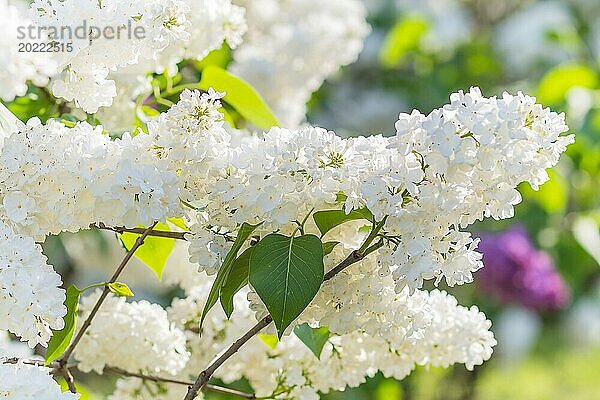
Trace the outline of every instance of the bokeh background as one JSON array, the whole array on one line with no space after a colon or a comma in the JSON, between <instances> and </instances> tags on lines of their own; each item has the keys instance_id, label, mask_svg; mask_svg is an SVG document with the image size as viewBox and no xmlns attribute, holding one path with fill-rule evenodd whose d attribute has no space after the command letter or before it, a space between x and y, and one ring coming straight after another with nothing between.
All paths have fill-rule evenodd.
<instances>
[{"instance_id":1,"label":"bokeh background","mask_svg":"<svg viewBox=\"0 0 600 400\"><path fill-rule=\"evenodd\" d=\"M576 141L556 169L550 172L551 180L536 193L527 184L519 189L524 197L512 220L481 223L472 229L483 238L479 248L484 254L485 268L476 274L474 285L449 289L464 304L477 304L490 318L499 343L492 360L470 373L459 367L447 369L419 369L401 383L378 378L359 389L329 397L335 399L470 399L485 400L508 399L600 399L600 235L599 231L600 121L599 63L600 59L600 0L535 1L503 0L372 0L368 2L373 31L358 62L342 71L313 97L309 120L348 135L362 132L392 134L397 111L409 112L414 108L427 112L444 104L449 93L478 85L486 95L502 95L503 91L520 91L537 96L539 102L556 110L565 112Z\"/></svg>"},{"instance_id":2,"label":"bokeh background","mask_svg":"<svg viewBox=\"0 0 600 400\"><path fill-rule=\"evenodd\" d=\"M477 224L472 230L483 239L480 246L487 268L477 273L475 285L447 289L459 298L460 304L477 304L490 318L499 343L491 361L469 373L462 367L446 369L418 369L401 383L378 376L359 388L323 396L327 399L408 399L431 400L473 399L477 400L600 399L600 200L598 193L600 186L600 0L533 1L505 0L367 0L372 28L359 61L341 71L316 92L310 102L308 121L348 136L363 134L393 135L398 112L410 112L414 107L426 113L446 103L449 93L478 85L486 95L502 95L502 91L521 91L537 96L539 102L565 113L576 140L557 168L550 172L551 181L535 192L527 186L520 187L524 202L517 207L515 219ZM121 253L110 235L91 231L74 238L67 234L49 239L45 247L51 263L58 266L66 278L80 283L101 281ZM129 268L129 275L122 278L137 288L136 295L167 303L178 292L158 285L149 271L141 266ZM112 389L110 378L87 379L85 398L100 399ZM25 97L21 111L18 102L10 108L26 117L30 103ZM168 263L185 262L185 251L174 251ZM209 394L208 399L224 399L228 397ZM236 386L245 390L244 381Z\"/></svg>"}]
</instances>

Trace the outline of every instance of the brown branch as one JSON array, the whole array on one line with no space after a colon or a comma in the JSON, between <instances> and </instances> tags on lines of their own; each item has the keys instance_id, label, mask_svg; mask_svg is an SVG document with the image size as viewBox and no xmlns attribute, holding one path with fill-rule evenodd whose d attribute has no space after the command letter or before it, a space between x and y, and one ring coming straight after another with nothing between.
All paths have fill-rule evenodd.
<instances>
[{"instance_id":1,"label":"brown branch","mask_svg":"<svg viewBox=\"0 0 600 400\"><path fill-rule=\"evenodd\" d=\"M45 363L44 360L32 359L21 359L16 357L12 357L12 358L3 359L2 364L15 364L19 363L19 362L23 364L43 367ZM55 362L52 362L46 367L56 369L60 368L59 364ZM72 366L68 366L69 368Z\"/></svg>"},{"instance_id":2,"label":"brown branch","mask_svg":"<svg viewBox=\"0 0 600 400\"><path fill-rule=\"evenodd\" d=\"M75 385L75 381L73 376L70 371L66 364L60 370L62 375L64 378L71 393L77 393L77 389Z\"/></svg>"},{"instance_id":3,"label":"brown branch","mask_svg":"<svg viewBox=\"0 0 600 400\"><path fill-rule=\"evenodd\" d=\"M61 366L59 362L51 362L49 365L45 366L44 360L32 359L22 359L14 357L0 361L1 364L15 364L19 363L41 367L52 368L52 374L64 376L66 370L72 378L71 372L67 370L73 368L77 368L77 364L69 364ZM154 382L169 383L188 386L193 385L193 382L186 381L170 378L166 378L150 375L146 375L138 373L134 373L115 367L105 367L103 372L119 375L126 377L134 377ZM211 384L207 384L203 389L217 393L227 394L247 399L257 399L255 394L245 392L221 386ZM69 380L65 377L68 384Z\"/></svg>"},{"instance_id":4,"label":"brown branch","mask_svg":"<svg viewBox=\"0 0 600 400\"><path fill-rule=\"evenodd\" d=\"M176 379L159 377L155 376L129 372L118 368L108 367L104 369L105 372L117 374L123 376L140 378L140 379L152 381L152 382L167 383L190 386L194 383ZM205 390L220 393L232 395L247 399L254 399L257 397L253 394L240 391L216 385L208 384L204 387Z\"/></svg>"},{"instance_id":5,"label":"brown branch","mask_svg":"<svg viewBox=\"0 0 600 400\"><path fill-rule=\"evenodd\" d=\"M253 327L235 342L218 358L209 365L205 370L201 372L192 386L190 386L184 400L194 400L197 396L198 392L202 390L208 383L215 371L225 362L238 351L241 347L272 322L272 315L268 315L262 319ZM370 235L366 242L366 246L360 246L367 249L362 253L357 250L352 252L349 256L325 275L324 281L328 281L336 275L351 265L360 261L368 255L383 246L383 240L378 241L377 243L369 247L367 247L376 235ZM382 223L380 227L376 227L373 231L380 229L383 225Z\"/></svg>"},{"instance_id":6,"label":"brown branch","mask_svg":"<svg viewBox=\"0 0 600 400\"><path fill-rule=\"evenodd\" d=\"M139 247L143 245L145 239L157 224L156 222L148 228L139 236L131 249L127 253L110 280L105 287L102 293L73 341L59 361L60 365L65 365L76 347L91 324L93 319L99 310L100 307L108 295L110 291L108 284L116 282L118 278Z\"/></svg>"},{"instance_id":7,"label":"brown branch","mask_svg":"<svg viewBox=\"0 0 600 400\"><path fill-rule=\"evenodd\" d=\"M124 233L143 234L147 230L143 228L108 227L102 223L89 225L91 228L95 228L103 230L107 230L121 234ZM185 240L185 235L190 232L176 232L157 230L151 229L147 235L148 236L177 239L177 240Z\"/></svg>"}]
</instances>

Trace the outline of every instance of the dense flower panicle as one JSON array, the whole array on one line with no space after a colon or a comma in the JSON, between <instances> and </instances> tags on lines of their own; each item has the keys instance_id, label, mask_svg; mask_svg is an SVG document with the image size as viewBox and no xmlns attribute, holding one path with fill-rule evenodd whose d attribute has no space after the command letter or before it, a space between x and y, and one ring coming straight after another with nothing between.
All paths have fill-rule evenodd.
<instances>
[{"instance_id":1,"label":"dense flower panicle","mask_svg":"<svg viewBox=\"0 0 600 400\"><path fill-rule=\"evenodd\" d=\"M30 365L22 364L4 364L0 363L0 397L9 399L28 400L75 400L80 398L79 394L68 392L63 392L58 384L53 378L49 368L42 368Z\"/></svg>"},{"instance_id":2,"label":"dense flower panicle","mask_svg":"<svg viewBox=\"0 0 600 400\"><path fill-rule=\"evenodd\" d=\"M194 180L201 171L206 160L214 162L221 158L223 149L227 149L230 139L230 134L226 131L223 114L218 110L222 107L220 99L225 95L215 91L211 88L208 93L186 90L182 92L179 102L170 108L168 112L162 114L155 120L150 122L148 128L161 157L167 160L172 168L179 171L185 176L180 179Z\"/></svg>"},{"instance_id":3,"label":"dense flower panicle","mask_svg":"<svg viewBox=\"0 0 600 400\"><path fill-rule=\"evenodd\" d=\"M355 210L367 206L378 222L385 218L383 247L330 279L296 322L329 327L333 335L320 361L292 335L285 335L278 347L272 350L255 337L244 351L232 357L216 375L229 383L246 375L258 393L268 395L282 382L292 388L293 398L316 399L317 393L358 385L378 371L400 379L418 365L463 363L470 369L488 359L495 344L488 319L474 307L467 310L444 292L419 290L425 279L446 280L449 286L473 281L472 273L482 267L482 255L475 250L480 240L459 230L484 217L508 218L521 198L515 187L525 181L535 188L549 178L544 169L554 166L573 136L560 136L565 131L564 116L550 112L525 95L484 98L478 89L452 94L449 104L425 116L417 112L400 115L394 137L373 136L344 139L324 129L308 126L297 129L274 128L260 136L229 129L219 111L222 94L213 91L184 91L178 104L149 124L149 133L127 134L114 141L102 129L82 122L71 128L53 120L44 126L35 118L6 138L0 156L0 219L16 233L41 240L49 233L83 230L96 221L112 226L146 225L176 215L185 215L190 231L188 235L190 260L210 276L217 272L242 222L264 223L254 232L262 237L273 232L291 234L298 222L316 210ZM102 371L106 365L133 371L170 374L189 379L266 314L265 307L251 288L235 298L236 313L230 321L218 307L209 314L199 336L199 318L212 280L205 278L185 283L187 298L175 301L168 311L146 302L129 302L109 295L74 354L82 371ZM363 242L368 221L362 220L340 225L322 239L341 242L324 260L329 271ZM138 386L136 380L123 380L117 391L121 397ZM84 298L80 308L85 318L99 294ZM304 226L305 233L319 233L312 218ZM40 275L38 271L23 270L23 282ZM60 318L58 305L40 301ZM62 303L64 292L55 297Z\"/></svg>"},{"instance_id":4,"label":"dense flower panicle","mask_svg":"<svg viewBox=\"0 0 600 400\"><path fill-rule=\"evenodd\" d=\"M246 29L244 9L233 5L230 0L137 0L128 2L109 0L100 2L93 0L36 0L31 4L30 14L34 22L41 26L59 28L65 26L76 28L85 23L91 27L99 28L102 33L107 28L113 32L119 28L130 27L131 32L103 36L98 32L92 32L100 37L58 37L58 42L73 45L73 51L55 54L55 58L65 69L53 82L52 89L55 95L73 102L87 112L94 113L101 107L110 107L118 93L122 93L115 83L124 79L118 75L133 73L129 66L140 65L135 75L142 77L150 72L177 72L177 63L185 59L202 59L212 50L220 48L225 41L232 49L241 43L241 38ZM136 34L138 28L143 28L143 34Z\"/></svg>"},{"instance_id":5,"label":"dense flower panicle","mask_svg":"<svg viewBox=\"0 0 600 400\"><path fill-rule=\"evenodd\" d=\"M248 81L263 95L284 126L294 127L304 120L307 102L313 92L321 86L325 79L334 74L340 67L354 62L360 53L364 39L371 30L366 21L366 8L360 0L332 0L325 2L314 0L236 0L235 3L244 6L246 10L249 29L244 42L235 53L232 71Z\"/></svg>"},{"instance_id":6,"label":"dense flower panicle","mask_svg":"<svg viewBox=\"0 0 600 400\"><path fill-rule=\"evenodd\" d=\"M29 357L30 359L33 355L33 349L28 346L24 343L11 340L11 338L8 331L0 331L0 359L5 358L11 358L15 357L24 358Z\"/></svg>"},{"instance_id":7,"label":"dense flower panicle","mask_svg":"<svg viewBox=\"0 0 600 400\"><path fill-rule=\"evenodd\" d=\"M181 384L157 383L137 378L122 378L117 381L115 392L108 396L108 400L180 400L185 397L187 391L187 387ZM202 400L204 397L201 391L195 399Z\"/></svg>"},{"instance_id":8,"label":"dense flower panicle","mask_svg":"<svg viewBox=\"0 0 600 400\"><path fill-rule=\"evenodd\" d=\"M569 289L556 269L550 255L535 248L523 227L517 227L498 234L483 234L480 248L484 257L485 268L480 272L478 284L488 293L498 297L502 302L517 303L536 311L552 311L562 309L569 303L570 297Z\"/></svg>"},{"instance_id":9,"label":"dense flower panicle","mask_svg":"<svg viewBox=\"0 0 600 400\"><path fill-rule=\"evenodd\" d=\"M168 320L166 311L157 304L152 304L146 301L126 303L125 298L109 295L73 354L79 362L78 368L84 372L95 371L101 374L105 366L111 366L134 372L145 371L151 373L176 374L186 365L189 355L185 345L185 337L182 331L177 328ZM95 293L82 299L80 307L83 319L85 319L98 299L100 292Z\"/></svg>"},{"instance_id":10,"label":"dense flower panicle","mask_svg":"<svg viewBox=\"0 0 600 400\"><path fill-rule=\"evenodd\" d=\"M240 143L232 141L215 163L204 157L203 178L185 182L193 198L205 201L199 225L222 227L233 232L243 221L266 221L262 228L265 232L288 228L291 221L303 219L310 211L337 208L335 201L340 191L346 195L345 211L367 206L378 220L387 215L386 231L398 241L380 250L381 274L393 274L398 292L406 286L417 289L425 279L445 280L450 285L472 282L472 273L482 267L481 256L475 251L478 241L459 229L485 217L506 218L513 216L513 206L522 200L516 186L525 181L535 188L549 179L545 169L554 166L573 136L559 136L567 130L563 116L535 104L535 99L524 95L484 98L477 88L467 93L452 94L450 103L426 116L416 112L401 115L396 125L398 135L392 138L376 137L343 139L323 129L310 127L293 130L274 128L260 137L253 137ZM200 244L191 246L193 260L219 260L203 253L214 244L215 231L193 227Z\"/></svg>"},{"instance_id":11,"label":"dense flower panicle","mask_svg":"<svg viewBox=\"0 0 600 400\"><path fill-rule=\"evenodd\" d=\"M102 133L102 129L82 122L72 129L54 120L43 126L37 119L31 119L22 131L7 138L0 159L0 200L4 206L0 213L0 218L21 232L39 239L50 233L65 231L75 232L97 222L102 222L112 226L127 226L148 225L157 220L164 220L168 214L177 215L176 209L179 205L176 172L163 167L152 150L152 141L148 135L141 134L133 137L126 133L120 140L111 140L109 136Z\"/></svg>"},{"instance_id":12,"label":"dense flower panicle","mask_svg":"<svg viewBox=\"0 0 600 400\"><path fill-rule=\"evenodd\" d=\"M47 259L41 252L41 246L37 245L32 238L18 234L6 226L0 223L0 330L7 330L15 334L28 343L32 348L39 344L45 346L52 335L51 329L62 329L64 322L62 318L66 313L66 308L63 304L65 293L60 287L62 283L61 278L47 263Z\"/></svg>"},{"instance_id":13,"label":"dense flower panicle","mask_svg":"<svg viewBox=\"0 0 600 400\"><path fill-rule=\"evenodd\" d=\"M25 95L28 87L26 82L30 81L37 86L47 86L49 78L57 72L57 63L51 58L50 53L19 51L19 43L25 43L16 39L19 32L18 27L26 27L32 24L25 12L14 5L9 4L9 0L0 0L0 99L10 102L16 97ZM31 39L26 42L30 44L44 42Z\"/></svg>"},{"instance_id":14,"label":"dense flower panicle","mask_svg":"<svg viewBox=\"0 0 600 400\"><path fill-rule=\"evenodd\" d=\"M495 341L489 329L491 324L476 308L469 309L459 306L452 296L436 290L430 293L420 291L395 299L391 303L403 303L404 310L420 306L426 311L420 324L421 334L398 338L395 331L380 330L378 334L373 331L368 335L363 328L340 335L334 334L325 346L319 360L295 335L285 336L275 348L270 348L257 337L247 344L244 351L232 356L215 375L228 383L246 376L259 396L267 396L279 389L278 384L291 388L291 398L318 399L318 392L326 393L332 390L344 390L345 386L356 387L380 370L385 374L400 379L409 374L416 365L430 364L447 366L456 362L464 363L470 369L488 359ZM211 311L202 327L202 335L197 335L201 306L206 298L209 285L205 284L191 290L187 298L175 301L169 311L170 318L188 332L188 345L192 352L192 357L182 376L186 373L192 375L246 331L254 322L253 314L241 297L236 297L236 309L232 319L228 320L223 312L217 309ZM380 321L387 321L395 317L382 306L380 313ZM401 305L391 305L399 311ZM414 318L407 312L406 318ZM419 324L417 316L413 324Z\"/></svg>"},{"instance_id":15,"label":"dense flower panicle","mask_svg":"<svg viewBox=\"0 0 600 400\"><path fill-rule=\"evenodd\" d=\"M4 140L12 134L18 131L20 126L23 124L18 120L4 105L0 104L0 151L4 144Z\"/></svg>"}]
</instances>

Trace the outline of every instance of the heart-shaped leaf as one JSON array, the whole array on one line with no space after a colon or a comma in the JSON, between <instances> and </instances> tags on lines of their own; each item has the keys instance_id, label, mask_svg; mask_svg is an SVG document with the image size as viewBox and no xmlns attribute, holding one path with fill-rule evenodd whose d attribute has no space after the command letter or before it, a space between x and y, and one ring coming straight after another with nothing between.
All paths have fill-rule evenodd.
<instances>
[{"instance_id":1,"label":"heart-shaped leaf","mask_svg":"<svg viewBox=\"0 0 600 400\"><path fill-rule=\"evenodd\" d=\"M280 338L285 330L301 313L315 297L324 279L323 245L320 239L314 235L304 235L296 237L290 237L279 234L270 234L263 238L254 248L250 257L249 281L252 285L272 316Z\"/></svg>"},{"instance_id":2,"label":"heart-shaped leaf","mask_svg":"<svg viewBox=\"0 0 600 400\"><path fill-rule=\"evenodd\" d=\"M312 328L308 323L304 323L299 325L294 328L294 332L297 337L310 349L317 358L320 358L321 353L324 346L330 338L331 333L327 327Z\"/></svg>"}]
</instances>

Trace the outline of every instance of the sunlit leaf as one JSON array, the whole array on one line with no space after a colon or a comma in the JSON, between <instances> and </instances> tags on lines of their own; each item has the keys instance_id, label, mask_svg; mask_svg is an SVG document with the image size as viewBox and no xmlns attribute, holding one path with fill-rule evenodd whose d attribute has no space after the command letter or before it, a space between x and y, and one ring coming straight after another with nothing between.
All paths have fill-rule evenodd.
<instances>
[{"instance_id":1,"label":"sunlit leaf","mask_svg":"<svg viewBox=\"0 0 600 400\"><path fill-rule=\"evenodd\" d=\"M189 229L184 219L182 218L167 218L167 221L172 224L178 227L183 230L187 231Z\"/></svg>"},{"instance_id":2,"label":"sunlit leaf","mask_svg":"<svg viewBox=\"0 0 600 400\"><path fill-rule=\"evenodd\" d=\"M249 262L251 253L254 248L250 247L243 252L235 261L227 278L221 289L220 300L222 306L228 318L230 318L232 313L233 313L234 307L233 299L236 293L248 284L249 268Z\"/></svg>"},{"instance_id":3,"label":"sunlit leaf","mask_svg":"<svg viewBox=\"0 0 600 400\"><path fill-rule=\"evenodd\" d=\"M135 295L134 294L131 290L126 284L118 282L113 282L115 283L110 283L107 285L110 291L118 296L125 297L132 297Z\"/></svg>"},{"instance_id":4,"label":"sunlit leaf","mask_svg":"<svg viewBox=\"0 0 600 400\"><path fill-rule=\"evenodd\" d=\"M419 45L421 39L428 29L428 24L426 20L418 16L403 16L394 26L388 34L385 39L379 54L379 59L382 65L387 68L392 68L398 66L403 60L406 55L410 52L418 49Z\"/></svg>"},{"instance_id":5,"label":"sunlit leaf","mask_svg":"<svg viewBox=\"0 0 600 400\"><path fill-rule=\"evenodd\" d=\"M542 79L539 84L537 96L539 102L550 105L560 103L564 100L567 93L572 87L581 87L593 89L598 87L598 76L596 72L587 66L576 64L558 66L550 70Z\"/></svg>"},{"instance_id":6,"label":"sunlit leaf","mask_svg":"<svg viewBox=\"0 0 600 400\"><path fill-rule=\"evenodd\" d=\"M167 261L167 260L175 246L175 239L171 238L149 236L144 240L144 244L139 248L137 250L134 255L150 268L160 280ZM121 238L127 250L131 249L140 235L131 233L122 233ZM171 231L171 230L168 224L158 223L154 229L162 231Z\"/></svg>"},{"instance_id":7,"label":"sunlit leaf","mask_svg":"<svg viewBox=\"0 0 600 400\"><path fill-rule=\"evenodd\" d=\"M256 90L245 81L223 69L215 66L207 66L203 71L199 87L204 90L211 88L217 91L226 93L223 100L231 106L247 120L261 129L268 129L279 124L271 109Z\"/></svg>"},{"instance_id":8,"label":"sunlit leaf","mask_svg":"<svg viewBox=\"0 0 600 400\"><path fill-rule=\"evenodd\" d=\"M529 185L523 185L522 190L523 196L536 202L549 214L563 212L566 208L568 200L568 194L569 186L565 179L555 170L547 170L550 177L549 181L540 186L539 190L535 191L530 188Z\"/></svg>"},{"instance_id":9,"label":"sunlit leaf","mask_svg":"<svg viewBox=\"0 0 600 400\"><path fill-rule=\"evenodd\" d=\"M258 336L266 345L272 349L275 349L278 343L279 343L279 339L277 335L260 333Z\"/></svg>"}]
</instances>

